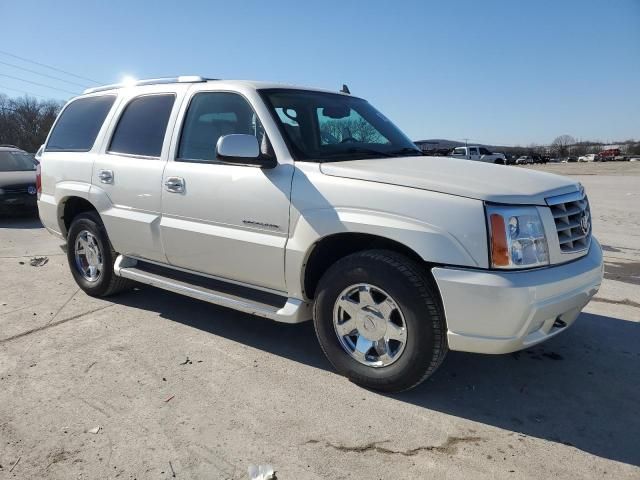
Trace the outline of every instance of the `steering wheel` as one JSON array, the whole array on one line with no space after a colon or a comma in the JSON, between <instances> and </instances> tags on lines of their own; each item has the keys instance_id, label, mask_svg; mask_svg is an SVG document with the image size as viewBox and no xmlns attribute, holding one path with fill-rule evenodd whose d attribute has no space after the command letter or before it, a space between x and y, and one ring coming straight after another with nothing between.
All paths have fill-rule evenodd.
<instances>
[{"instance_id":1,"label":"steering wheel","mask_svg":"<svg viewBox=\"0 0 640 480\"><path fill-rule=\"evenodd\" d=\"M352 137L345 137L340 141L341 145L343 143L353 143L358 142L358 140Z\"/></svg>"}]
</instances>

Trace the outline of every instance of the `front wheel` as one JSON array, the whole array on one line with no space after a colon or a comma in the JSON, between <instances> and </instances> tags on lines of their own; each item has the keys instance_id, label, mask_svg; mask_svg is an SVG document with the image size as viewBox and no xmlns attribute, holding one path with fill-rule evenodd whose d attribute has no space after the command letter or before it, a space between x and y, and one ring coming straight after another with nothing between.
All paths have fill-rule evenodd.
<instances>
[{"instance_id":1,"label":"front wheel","mask_svg":"<svg viewBox=\"0 0 640 480\"><path fill-rule=\"evenodd\" d=\"M318 286L314 308L314 325L321 347L338 372L361 386L387 392L396 392L409 389L419 384L435 372L447 353L445 319L433 283L425 269L404 255L384 250L370 250L353 254L338 261L324 274Z\"/></svg>"}]
</instances>

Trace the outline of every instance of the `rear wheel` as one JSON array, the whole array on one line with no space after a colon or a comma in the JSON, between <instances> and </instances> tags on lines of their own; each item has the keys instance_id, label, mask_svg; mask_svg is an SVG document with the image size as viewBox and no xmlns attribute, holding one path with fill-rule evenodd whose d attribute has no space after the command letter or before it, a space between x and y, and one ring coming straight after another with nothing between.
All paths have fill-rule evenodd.
<instances>
[{"instance_id":1,"label":"rear wheel","mask_svg":"<svg viewBox=\"0 0 640 480\"><path fill-rule=\"evenodd\" d=\"M132 281L116 276L113 270L114 263L117 256L109 240L105 229L97 213L85 212L74 218L69 229L67 240L67 256L71 272L78 286L89 295L97 297L105 297L116 293L131 286Z\"/></svg>"},{"instance_id":2,"label":"rear wheel","mask_svg":"<svg viewBox=\"0 0 640 480\"><path fill-rule=\"evenodd\" d=\"M353 254L338 261L325 273L318 286L314 309L314 324L319 341L327 357L339 373L362 386L382 391L395 392L412 388L433 374L447 353L445 321L432 281L425 270L406 256L383 250L371 250Z\"/></svg>"}]
</instances>

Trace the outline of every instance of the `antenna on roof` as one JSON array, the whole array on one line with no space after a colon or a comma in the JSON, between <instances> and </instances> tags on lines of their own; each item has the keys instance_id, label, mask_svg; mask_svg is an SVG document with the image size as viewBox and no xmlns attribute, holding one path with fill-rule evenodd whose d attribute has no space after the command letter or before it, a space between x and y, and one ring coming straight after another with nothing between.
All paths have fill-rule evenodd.
<instances>
[{"instance_id":1,"label":"antenna on roof","mask_svg":"<svg viewBox=\"0 0 640 480\"><path fill-rule=\"evenodd\" d=\"M351 93L347 85L345 84L343 84L342 89L341 88L340 93L349 94Z\"/></svg>"}]
</instances>

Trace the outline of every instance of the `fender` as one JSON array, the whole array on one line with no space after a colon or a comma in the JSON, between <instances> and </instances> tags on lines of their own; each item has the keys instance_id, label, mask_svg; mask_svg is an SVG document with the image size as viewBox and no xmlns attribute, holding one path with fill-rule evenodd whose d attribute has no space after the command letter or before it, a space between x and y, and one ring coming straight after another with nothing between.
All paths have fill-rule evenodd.
<instances>
[{"instance_id":1,"label":"fender","mask_svg":"<svg viewBox=\"0 0 640 480\"><path fill-rule=\"evenodd\" d=\"M66 202L69 198L76 197L89 201L89 193L90 185L85 182L67 180L56 183L52 195L43 191L38 202L38 208L41 221L48 231L52 233L56 236L64 239L66 235L66 228L64 222L64 211Z\"/></svg>"},{"instance_id":2,"label":"fender","mask_svg":"<svg viewBox=\"0 0 640 480\"><path fill-rule=\"evenodd\" d=\"M450 233L433 225L414 219L381 211L344 208L322 209L304 212L297 221L286 247L285 273L290 297L303 298L303 287L305 268L308 259L316 244L326 237L341 233L353 233L370 234L389 239L404 245L415 252L426 262L455 265L480 266L478 262L458 239Z\"/></svg>"},{"instance_id":3,"label":"fender","mask_svg":"<svg viewBox=\"0 0 640 480\"><path fill-rule=\"evenodd\" d=\"M327 236L342 233L370 234L389 239L405 246L414 252L426 262L443 265L488 268L488 260L485 217L483 201L458 196L372 181L330 176L321 173L317 164L303 163L296 165L292 187L290 228L285 257L285 273L287 288L291 297L302 298L306 261L316 244Z\"/></svg>"}]
</instances>

